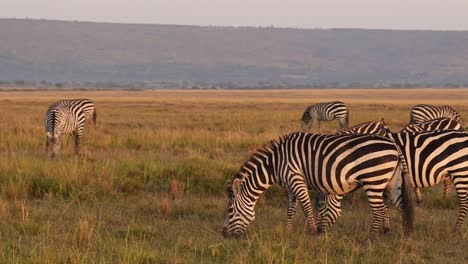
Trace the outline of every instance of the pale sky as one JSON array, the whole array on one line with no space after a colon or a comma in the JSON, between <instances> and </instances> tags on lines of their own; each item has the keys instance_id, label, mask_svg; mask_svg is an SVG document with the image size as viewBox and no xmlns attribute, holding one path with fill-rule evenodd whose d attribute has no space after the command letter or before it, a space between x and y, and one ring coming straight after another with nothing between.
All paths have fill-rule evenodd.
<instances>
[{"instance_id":1,"label":"pale sky","mask_svg":"<svg viewBox=\"0 0 468 264\"><path fill-rule=\"evenodd\" d=\"M165 24L202 25L233 26L265 26L307 28L366 28L389 29L421 29L444 30L468 30L468 0L316 0L0 0L0 18L23 18L69 20L107 22Z\"/></svg>"}]
</instances>

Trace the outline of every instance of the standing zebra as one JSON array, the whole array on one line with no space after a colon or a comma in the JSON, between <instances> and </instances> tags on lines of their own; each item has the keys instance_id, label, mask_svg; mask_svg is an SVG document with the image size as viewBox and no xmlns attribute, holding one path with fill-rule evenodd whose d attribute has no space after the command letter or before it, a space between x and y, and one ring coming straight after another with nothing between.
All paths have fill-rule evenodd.
<instances>
[{"instance_id":1,"label":"standing zebra","mask_svg":"<svg viewBox=\"0 0 468 264\"><path fill-rule=\"evenodd\" d=\"M313 235L325 231L326 227L316 226L313 209L309 198L308 187L319 192L328 193L340 196L361 187L366 191L373 215L373 221L369 233L369 239L373 240L385 217L384 195L389 197L402 215L405 235L409 235L412 228L413 216L410 187L401 175L401 156L394 142L386 138L372 135L328 135L297 133L293 133L281 138L279 142L273 142L272 145L259 150L246 161L227 188L229 199L223 231L223 235L238 237L243 235L247 227L255 218L254 207L260 195L274 183L282 185L289 191L288 225L291 221L296 211L296 200L298 200L305 214L309 230ZM338 217L341 211L339 202L333 209L334 216Z\"/></svg>"},{"instance_id":2,"label":"standing zebra","mask_svg":"<svg viewBox=\"0 0 468 264\"><path fill-rule=\"evenodd\" d=\"M52 157L54 157L56 150L60 149L59 136L62 134L71 134L74 136L75 144L75 153L79 155L79 144L83 133L86 116L83 110L79 105L67 104L56 104L49 108L46 114L45 129L46 127L46 154L52 149Z\"/></svg>"},{"instance_id":3,"label":"standing zebra","mask_svg":"<svg viewBox=\"0 0 468 264\"><path fill-rule=\"evenodd\" d=\"M421 132L427 132L441 130L456 130L461 132L465 131L463 126L458 122L453 119L449 118L440 118L432 120L426 121L419 124L410 124L400 131L400 133ZM444 182L444 198L448 198L451 190L452 183L450 177L445 177ZM415 188L416 199L418 204L422 204L422 195L419 188Z\"/></svg>"},{"instance_id":4,"label":"standing zebra","mask_svg":"<svg viewBox=\"0 0 468 264\"><path fill-rule=\"evenodd\" d=\"M307 107L303 114L301 121L301 128L304 133L310 130L315 119L318 123L319 130L320 132L320 121L329 121L337 119L339 122L341 128L348 128L349 119L349 115L348 110L346 106L343 102L337 101L332 102L320 103Z\"/></svg>"},{"instance_id":5,"label":"standing zebra","mask_svg":"<svg viewBox=\"0 0 468 264\"><path fill-rule=\"evenodd\" d=\"M390 133L389 137L395 141L402 151L408 167L409 178L413 187L416 188L430 187L436 185L447 177L449 177L454 185L460 205L460 209L457 221L454 230L459 231L463 225L465 216L468 209L468 134L463 132L453 131L441 131L421 133Z\"/></svg>"},{"instance_id":6,"label":"standing zebra","mask_svg":"<svg viewBox=\"0 0 468 264\"><path fill-rule=\"evenodd\" d=\"M61 100L53 104L48 108L53 108L59 106L64 106L69 105L73 107L77 107L81 109L84 113L86 119L91 119L92 117L94 125L96 126L97 118L97 114L96 109L94 104L91 100L87 99L69 99L67 100Z\"/></svg>"},{"instance_id":7,"label":"standing zebra","mask_svg":"<svg viewBox=\"0 0 468 264\"><path fill-rule=\"evenodd\" d=\"M445 105L441 106L437 106L422 104L420 104L413 107L410 114L410 124L417 124L434 119L440 118L444 117L453 119L458 122L462 126L464 126L463 120L457 111L455 111L452 107Z\"/></svg>"}]
</instances>

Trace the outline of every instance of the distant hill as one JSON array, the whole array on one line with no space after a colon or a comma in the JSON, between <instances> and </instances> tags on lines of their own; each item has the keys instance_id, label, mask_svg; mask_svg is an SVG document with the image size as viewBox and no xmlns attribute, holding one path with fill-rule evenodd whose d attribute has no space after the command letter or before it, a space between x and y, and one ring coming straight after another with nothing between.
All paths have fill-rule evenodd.
<instances>
[{"instance_id":1,"label":"distant hill","mask_svg":"<svg viewBox=\"0 0 468 264\"><path fill-rule=\"evenodd\" d=\"M0 19L0 82L25 82L101 83L182 86L196 85L201 86L219 85L234 86L332 86L377 86L424 85L428 86L463 85L468 86L468 32L456 31L411 31L389 30L333 29L328 30L314 29L294 29L234 27L212 27L74 22L12 19Z\"/></svg>"}]
</instances>

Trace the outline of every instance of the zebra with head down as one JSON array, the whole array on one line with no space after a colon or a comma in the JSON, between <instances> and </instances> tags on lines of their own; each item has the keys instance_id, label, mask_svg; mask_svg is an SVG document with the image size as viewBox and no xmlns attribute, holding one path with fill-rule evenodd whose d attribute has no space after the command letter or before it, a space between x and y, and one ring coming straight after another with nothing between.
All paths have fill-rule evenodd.
<instances>
[{"instance_id":1,"label":"zebra with head down","mask_svg":"<svg viewBox=\"0 0 468 264\"><path fill-rule=\"evenodd\" d=\"M412 229L413 217L410 188L402 174L401 157L397 148L391 140L383 137L371 135L328 135L293 133L281 138L278 142L259 150L246 161L227 188L229 198L223 232L225 236L241 237L245 232L247 227L255 218L255 205L261 194L273 184L283 185L288 191L290 198L288 213L288 224L295 213L298 200L306 216L307 223L310 233L314 235L325 231L333 223L327 224L320 222L318 228L315 222L314 211L310 201L308 188L318 192L333 194L339 197L361 187L365 190L373 213L373 219L369 234L370 241L375 238L385 216L385 196L397 207L403 219L404 234L408 236ZM340 214L341 209L339 202L331 208L336 219Z\"/></svg>"}]
</instances>

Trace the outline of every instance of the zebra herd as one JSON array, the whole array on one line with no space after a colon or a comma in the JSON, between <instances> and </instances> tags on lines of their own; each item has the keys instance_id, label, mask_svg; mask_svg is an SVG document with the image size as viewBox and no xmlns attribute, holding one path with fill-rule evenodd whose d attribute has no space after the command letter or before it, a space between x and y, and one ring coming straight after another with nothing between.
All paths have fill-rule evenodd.
<instances>
[{"instance_id":1,"label":"zebra herd","mask_svg":"<svg viewBox=\"0 0 468 264\"><path fill-rule=\"evenodd\" d=\"M344 196L362 187L366 194L372 211L373 217L368 237L372 242L380 231L385 232L390 231L389 204L395 206L402 218L403 234L408 238L414 227L414 212L411 190L415 191L418 204L423 201L419 188L431 187L441 182L445 184L444 197L448 197L452 184L456 191L460 207L454 230L459 231L463 226L465 216L468 210L468 134L464 132L464 124L459 114L449 106L418 105L412 108L410 116L410 124L398 133L392 133L383 120L377 122L371 121L348 128L349 112L344 103L336 101L328 103L322 103L307 107L302 117L301 124L302 131L286 135L257 151L244 163L227 187L229 199L223 231L224 236L241 237L245 232L247 227L255 218L255 206L261 194L274 183L284 186L288 191L287 229L291 229L298 203L305 213L308 229L312 235L326 232L336 221L341 213L341 202ZM86 119L92 119L96 127L97 113L93 102L87 99L76 99L72 100L62 100L51 105L46 114L46 150L53 158L60 147L59 138L61 134L70 134L74 136L75 144L75 153L79 154L80 140L83 134ZM336 120L340 123L340 130L335 134L319 134L307 133L315 120L320 128L320 121ZM310 201L309 189L318 192L314 207Z\"/></svg>"},{"instance_id":2,"label":"zebra herd","mask_svg":"<svg viewBox=\"0 0 468 264\"><path fill-rule=\"evenodd\" d=\"M227 187L228 203L223 231L224 236L241 237L245 232L247 227L255 218L254 207L261 194L273 184L279 184L286 188L289 198L286 227L290 230L298 203L305 213L308 229L313 235L327 231L341 214L341 201L344 195L362 187L367 197L372 210L373 218L368 237L371 241L375 239L379 231L388 232L390 228L389 213L389 203L393 204L400 213L405 237L409 236L413 229L414 217L411 189L415 191L418 203L423 202L419 188L431 187L443 181L446 185L444 195L448 195L452 182L456 191L460 208L454 231L458 232L463 226L465 216L468 210L468 134L464 132L463 122L459 114L452 108L448 106L417 105L412 108L410 116L410 124L398 133L392 133L383 120L379 122L367 122L348 128L349 111L343 102L331 102L318 104L307 107L302 117L301 124L303 131L289 134L260 149L249 158L241 167ZM320 122L335 119L339 122L341 130L332 135L306 133L314 121ZM317 192L315 209L310 200L309 190Z\"/></svg>"}]
</instances>

